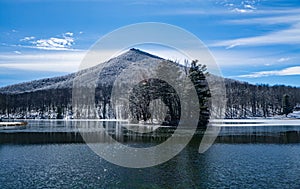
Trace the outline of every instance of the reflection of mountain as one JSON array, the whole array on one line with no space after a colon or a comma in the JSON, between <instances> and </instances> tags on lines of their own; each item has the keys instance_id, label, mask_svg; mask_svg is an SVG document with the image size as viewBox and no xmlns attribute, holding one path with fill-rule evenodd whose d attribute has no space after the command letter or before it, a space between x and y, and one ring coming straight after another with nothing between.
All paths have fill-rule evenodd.
<instances>
[{"instance_id":1,"label":"reflection of mountain","mask_svg":"<svg viewBox=\"0 0 300 189\"><path fill-rule=\"evenodd\" d=\"M152 65L167 60L136 49L132 49L127 52L104 63L82 71L76 74L71 74L64 76L44 79L27 82L0 88L0 114L21 117L31 114L31 118L36 117L56 118L61 117L60 113L65 115L71 114L73 81L76 76L84 77L87 75L93 78L98 78L96 84L98 89L111 89L113 83L126 67L137 64L146 70ZM226 115L231 118L238 117L261 116L271 116L282 113L282 99L284 94L288 94L290 98L290 104L293 106L300 101L300 89L296 88L283 86L251 85L247 83L226 79L225 82L228 90L226 90L228 99ZM110 99L105 97L103 90L97 90L96 101L102 105L98 109L98 117L105 118L114 116L110 110ZM88 85L87 82L82 84ZM182 70L185 67L181 66Z\"/></svg>"}]
</instances>

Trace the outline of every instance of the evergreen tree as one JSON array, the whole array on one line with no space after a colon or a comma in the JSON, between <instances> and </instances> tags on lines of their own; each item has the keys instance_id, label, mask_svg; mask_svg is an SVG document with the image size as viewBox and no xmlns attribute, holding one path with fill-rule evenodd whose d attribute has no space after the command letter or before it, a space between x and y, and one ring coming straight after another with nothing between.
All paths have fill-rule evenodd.
<instances>
[{"instance_id":1,"label":"evergreen tree","mask_svg":"<svg viewBox=\"0 0 300 189\"><path fill-rule=\"evenodd\" d=\"M198 97L200 109L199 112L199 117L198 128L202 128L205 129L208 122L209 116L209 99L211 96L206 79L206 77L208 74L206 66L198 63L198 60L194 60L191 62L191 66L189 70L189 77L191 80L196 90Z\"/></svg>"},{"instance_id":2,"label":"evergreen tree","mask_svg":"<svg viewBox=\"0 0 300 189\"><path fill-rule=\"evenodd\" d=\"M290 103L290 99L289 95L285 94L283 96L282 102L283 114L287 116L288 114L292 112L292 107Z\"/></svg>"},{"instance_id":3,"label":"evergreen tree","mask_svg":"<svg viewBox=\"0 0 300 189\"><path fill-rule=\"evenodd\" d=\"M57 115L56 119L63 119L62 110L62 109L59 105L57 108Z\"/></svg>"}]
</instances>

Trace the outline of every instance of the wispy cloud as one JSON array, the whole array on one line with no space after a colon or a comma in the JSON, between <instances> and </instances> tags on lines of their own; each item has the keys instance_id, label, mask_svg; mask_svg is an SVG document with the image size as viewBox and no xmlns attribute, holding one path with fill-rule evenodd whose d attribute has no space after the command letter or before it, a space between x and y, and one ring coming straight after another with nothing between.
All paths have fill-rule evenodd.
<instances>
[{"instance_id":1,"label":"wispy cloud","mask_svg":"<svg viewBox=\"0 0 300 189\"><path fill-rule=\"evenodd\" d=\"M207 11L200 9L190 8L188 9L177 9L162 11L158 13L156 13L154 14L161 15L204 15L208 13ZM212 12L211 14L213 14Z\"/></svg>"},{"instance_id":2,"label":"wispy cloud","mask_svg":"<svg viewBox=\"0 0 300 189\"><path fill-rule=\"evenodd\" d=\"M279 59L278 58L277 62L286 62L290 60L292 58L288 57L283 57Z\"/></svg>"},{"instance_id":3,"label":"wispy cloud","mask_svg":"<svg viewBox=\"0 0 300 189\"><path fill-rule=\"evenodd\" d=\"M0 68L8 68L25 70L38 71L64 72L73 72L77 71L80 64L86 52L51 52L47 53L18 54L20 53L12 54L0 54Z\"/></svg>"},{"instance_id":4,"label":"wispy cloud","mask_svg":"<svg viewBox=\"0 0 300 189\"><path fill-rule=\"evenodd\" d=\"M299 23L300 21L300 13L299 15L300 9L297 9L298 13L296 14L289 14L272 16L268 16L256 18L240 19L231 20L227 21L230 23L239 24L260 24L264 25L279 24L292 24Z\"/></svg>"},{"instance_id":5,"label":"wispy cloud","mask_svg":"<svg viewBox=\"0 0 300 189\"><path fill-rule=\"evenodd\" d=\"M291 28L278 31L269 33L264 35L236 39L221 41L211 45L214 46L223 46L227 48L228 49L238 46L256 46L275 45L279 45L277 44L286 45L284 44L291 45L300 44L300 23L294 24Z\"/></svg>"},{"instance_id":6,"label":"wispy cloud","mask_svg":"<svg viewBox=\"0 0 300 189\"><path fill-rule=\"evenodd\" d=\"M14 51L15 54L23 54L19 51Z\"/></svg>"},{"instance_id":7,"label":"wispy cloud","mask_svg":"<svg viewBox=\"0 0 300 189\"><path fill-rule=\"evenodd\" d=\"M212 0L208 1L198 0L188 0L182 1L164 1L170 4L178 4L180 3L184 5L178 9L174 9L161 10L157 12L154 12L154 14L163 15L215 15L234 14L232 15L239 14L247 14L251 13L252 14L261 13L259 9L257 7L259 0L253 0L249 1L247 0L243 1L229 0ZM145 1L139 1L139 3L141 2L145 3ZM152 2L156 2L157 4L157 1L150 1Z\"/></svg>"},{"instance_id":8,"label":"wispy cloud","mask_svg":"<svg viewBox=\"0 0 300 189\"><path fill-rule=\"evenodd\" d=\"M269 25L283 24L289 26L289 28L288 29L280 30L276 32L266 34L264 37L270 38L271 37L278 37L280 34L282 39L280 41L282 44L285 41L289 44L293 39L290 37L295 33L294 38L298 39L299 37L300 19L300 11L299 7L294 9L289 9L273 10L267 11L268 15L262 15L259 17L243 19L239 19L229 20L228 23L235 24L240 24L247 25L254 24L262 26ZM244 42L243 40L248 39L246 38L240 38L242 39L238 39L235 41L231 40L232 44L226 47L229 48L234 47L240 45L238 44ZM275 41L272 38L270 42ZM256 36L261 38L264 36ZM253 39L254 38L247 38L249 39ZM230 42L228 40L227 43ZM260 38L255 38L258 39Z\"/></svg>"},{"instance_id":9,"label":"wispy cloud","mask_svg":"<svg viewBox=\"0 0 300 189\"><path fill-rule=\"evenodd\" d=\"M67 32L63 35L71 37L74 35L72 32Z\"/></svg>"},{"instance_id":10,"label":"wispy cloud","mask_svg":"<svg viewBox=\"0 0 300 189\"><path fill-rule=\"evenodd\" d=\"M282 58L280 54L275 54L278 52L272 52L272 56L270 52L264 52L257 50L252 50L250 54L249 51L245 50L232 49L228 50L222 49L211 49L212 54L213 54L216 61L221 67L226 68L232 67L234 69L239 66L247 67L257 67L275 65L281 64L277 61ZM296 56L293 54L289 55L292 56ZM296 59L292 61L297 61L297 59Z\"/></svg>"},{"instance_id":11,"label":"wispy cloud","mask_svg":"<svg viewBox=\"0 0 300 189\"><path fill-rule=\"evenodd\" d=\"M271 76L287 76L296 75L300 75L300 66L294 66L296 67L291 67L280 70L263 71L259 72L254 72L250 74L242 75L241 75L237 77L244 78L257 78Z\"/></svg>"},{"instance_id":12,"label":"wispy cloud","mask_svg":"<svg viewBox=\"0 0 300 189\"><path fill-rule=\"evenodd\" d=\"M255 10L256 8L252 5L248 4L244 4L244 8L249 9Z\"/></svg>"},{"instance_id":13,"label":"wispy cloud","mask_svg":"<svg viewBox=\"0 0 300 189\"><path fill-rule=\"evenodd\" d=\"M25 37L19 40L22 41L30 41L36 38L33 36L29 36Z\"/></svg>"},{"instance_id":14,"label":"wispy cloud","mask_svg":"<svg viewBox=\"0 0 300 189\"><path fill-rule=\"evenodd\" d=\"M249 13L253 12L253 9L244 9L236 8L232 10L232 12L243 13Z\"/></svg>"},{"instance_id":15,"label":"wispy cloud","mask_svg":"<svg viewBox=\"0 0 300 189\"><path fill-rule=\"evenodd\" d=\"M265 34L256 36L240 38L237 39L225 40L212 44L212 46L218 46L225 47L228 49L233 48L239 46L255 46L278 45L291 45L300 44L300 8L295 8L293 9L277 9L266 11L268 10L262 10L256 13L263 13L259 16L254 17L239 19L229 20L228 23L235 24L239 24L248 25L252 24L263 25L267 25L284 24L286 25L284 29L279 29L279 27L274 28L274 31L269 32ZM267 12L268 14L262 14Z\"/></svg>"}]
</instances>

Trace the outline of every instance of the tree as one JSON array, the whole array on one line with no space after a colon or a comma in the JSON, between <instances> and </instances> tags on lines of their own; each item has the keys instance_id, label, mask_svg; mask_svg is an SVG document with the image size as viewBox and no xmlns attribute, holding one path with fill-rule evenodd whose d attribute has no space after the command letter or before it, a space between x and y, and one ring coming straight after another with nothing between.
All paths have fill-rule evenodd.
<instances>
[{"instance_id":1,"label":"tree","mask_svg":"<svg viewBox=\"0 0 300 189\"><path fill-rule=\"evenodd\" d=\"M292 112L292 107L290 103L290 99L289 95L285 94L283 95L282 104L283 114L287 116L288 114Z\"/></svg>"},{"instance_id":2,"label":"tree","mask_svg":"<svg viewBox=\"0 0 300 189\"><path fill-rule=\"evenodd\" d=\"M56 119L63 119L62 111L62 107L58 106L57 109L57 115Z\"/></svg>"},{"instance_id":3,"label":"tree","mask_svg":"<svg viewBox=\"0 0 300 189\"><path fill-rule=\"evenodd\" d=\"M208 74L206 66L198 63L198 60L194 60L191 62L191 66L189 70L189 77L191 80L196 90L198 97L200 108L199 113L199 117L198 128L202 128L205 129L209 119L209 99L211 96L209 89L208 84L206 80L206 76L208 76Z\"/></svg>"},{"instance_id":4,"label":"tree","mask_svg":"<svg viewBox=\"0 0 300 189\"><path fill-rule=\"evenodd\" d=\"M157 79L152 78L152 79L143 80L135 87L130 95L130 111L133 122L144 120L145 122L151 118L151 114L149 110L149 106L151 101L159 99L168 107L167 117L170 116L170 120L164 124L177 126L180 116L180 100L176 92L173 87L163 80ZM155 107L156 108L159 106Z\"/></svg>"}]
</instances>

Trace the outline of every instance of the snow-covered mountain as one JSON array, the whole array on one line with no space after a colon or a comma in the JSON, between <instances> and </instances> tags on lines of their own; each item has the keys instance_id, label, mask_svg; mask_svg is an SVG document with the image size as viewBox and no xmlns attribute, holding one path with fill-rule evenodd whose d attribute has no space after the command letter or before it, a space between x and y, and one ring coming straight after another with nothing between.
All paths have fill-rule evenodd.
<instances>
[{"instance_id":1,"label":"snow-covered mountain","mask_svg":"<svg viewBox=\"0 0 300 189\"><path fill-rule=\"evenodd\" d=\"M77 85L74 85L74 79L83 78L79 83L79 87L85 89L94 88L96 102L98 106L97 118L112 118L109 111L110 105L110 96L112 89L112 87L117 78L120 80L119 84L127 84L131 78L122 72L127 69L132 69L128 75L137 75L141 77L143 70L149 73L150 68L154 68L162 62L167 60L137 49L130 49L130 50L105 62L78 72L59 77L47 78L8 86L0 88L0 115L7 117L44 117L48 118L65 116L72 111L72 93L74 90L74 86L78 87ZM175 62L168 61L177 66ZM54 111L58 116L53 116ZM120 78L117 77L122 73Z\"/></svg>"},{"instance_id":2,"label":"snow-covered mountain","mask_svg":"<svg viewBox=\"0 0 300 189\"><path fill-rule=\"evenodd\" d=\"M96 87L101 88L100 92L96 93L96 100L103 101L99 110L99 115L109 114L106 106L109 100L103 97L108 95L117 77L120 80L119 74L124 81L123 84L127 84L129 79L123 71L130 67L135 69L135 64L139 65L140 70L131 70L131 76L144 70L147 71L165 60L157 56L135 49L131 49L123 54L90 68L74 73L63 76L36 80L8 86L0 88L0 115L18 115L18 117L26 116L28 112L35 115L42 114L46 112L61 112L68 115L72 108L72 96L73 82L75 78L88 78L82 81L82 85L88 86L90 81L89 78L97 78ZM270 86L262 84L260 85L255 85L230 79L225 79L227 102L226 117L231 118L264 117L269 117L282 114L283 107L282 104L283 96L288 94L290 107L300 103L300 88L280 85ZM187 68L179 65L183 69ZM216 77L211 74L210 77Z\"/></svg>"},{"instance_id":3,"label":"snow-covered mountain","mask_svg":"<svg viewBox=\"0 0 300 189\"><path fill-rule=\"evenodd\" d=\"M34 92L43 90L60 89L71 89L73 85L73 81L75 77L79 77L87 74L93 77L99 74L99 82L103 82L108 83L112 82L116 75L120 74L121 71L128 66L137 62L145 64L145 66L149 66L154 62L162 61L165 60L159 57L137 49L132 48L125 53L120 55L94 67L89 68L81 71L75 74L75 73L70 74L63 76L58 77L48 78L21 83L0 88L0 93L5 94L16 94ZM100 74L99 70L103 70L104 70Z\"/></svg>"}]
</instances>

